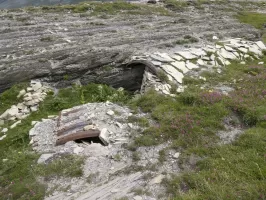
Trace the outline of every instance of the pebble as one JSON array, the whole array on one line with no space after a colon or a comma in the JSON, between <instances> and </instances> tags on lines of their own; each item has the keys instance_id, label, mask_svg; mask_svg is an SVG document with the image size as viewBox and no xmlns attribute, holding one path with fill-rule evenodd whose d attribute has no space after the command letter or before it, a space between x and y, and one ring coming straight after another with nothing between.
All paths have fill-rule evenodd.
<instances>
[{"instance_id":1,"label":"pebble","mask_svg":"<svg viewBox=\"0 0 266 200\"><path fill-rule=\"evenodd\" d=\"M178 152L174 154L173 157L173 158L178 159L180 155L180 153Z\"/></svg>"},{"instance_id":2,"label":"pebble","mask_svg":"<svg viewBox=\"0 0 266 200\"><path fill-rule=\"evenodd\" d=\"M114 115L114 111L110 110L108 110L107 113L109 116L113 116Z\"/></svg>"},{"instance_id":3,"label":"pebble","mask_svg":"<svg viewBox=\"0 0 266 200\"><path fill-rule=\"evenodd\" d=\"M8 131L8 128L3 128L5 129L1 129L3 130L0 132L5 133Z\"/></svg>"}]
</instances>

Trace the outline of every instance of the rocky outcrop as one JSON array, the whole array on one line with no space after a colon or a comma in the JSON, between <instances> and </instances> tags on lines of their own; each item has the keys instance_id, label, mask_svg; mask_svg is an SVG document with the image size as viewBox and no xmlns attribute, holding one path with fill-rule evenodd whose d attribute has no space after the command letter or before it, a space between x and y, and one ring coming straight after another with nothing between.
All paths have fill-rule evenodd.
<instances>
[{"instance_id":1,"label":"rocky outcrop","mask_svg":"<svg viewBox=\"0 0 266 200\"><path fill-rule=\"evenodd\" d=\"M176 41L181 39L185 36L192 36L198 40L198 43L187 45L200 47L204 43L210 43L209 37L218 34L219 38L224 37L244 37L253 40L260 36L257 30L247 25L241 24L229 16L236 13L227 13L225 19L224 14L224 10L216 7L210 7L207 11L202 10L199 12L192 9L187 9L185 13L180 12L178 16L155 16L124 15L108 16L104 19L91 16L68 12L60 13L28 12L21 10L17 12L12 12L0 9L0 92L10 87L17 82L27 81L37 78L52 83L57 87L63 87L78 81L85 85L90 82L103 83L116 87L123 87L130 90L134 90L139 89L141 84L135 82L141 80L143 75L143 68L131 65L128 69L127 64L133 55L143 55L162 50L166 52L181 50L182 46L176 45Z\"/></svg>"}]
</instances>

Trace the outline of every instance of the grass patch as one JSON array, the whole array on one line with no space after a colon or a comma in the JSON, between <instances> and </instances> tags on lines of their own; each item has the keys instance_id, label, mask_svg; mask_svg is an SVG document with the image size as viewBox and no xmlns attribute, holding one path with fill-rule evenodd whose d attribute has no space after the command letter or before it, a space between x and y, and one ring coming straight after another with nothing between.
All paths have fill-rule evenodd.
<instances>
[{"instance_id":1,"label":"grass patch","mask_svg":"<svg viewBox=\"0 0 266 200\"><path fill-rule=\"evenodd\" d=\"M63 157L55 160L48 164L43 164L37 165L35 169L33 169L37 172L35 173L43 177L48 179L51 177L57 177L61 176L70 177L78 177L82 175L83 174L82 167L83 163L84 165L84 159L81 157L71 155L67 155Z\"/></svg>"},{"instance_id":2,"label":"grass patch","mask_svg":"<svg viewBox=\"0 0 266 200\"><path fill-rule=\"evenodd\" d=\"M265 150L266 142L265 140L266 132L264 128L252 128L240 137L239 140L232 145L227 145L219 147L210 148L207 154L208 158L198 162L197 166L199 170L195 173L186 173L178 177L177 176L172 179L165 182L169 194L175 194L176 198L173 199L198 199L248 199L265 199L266 195L266 179Z\"/></svg>"},{"instance_id":3,"label":"grass patch","mask_svg":"<svg viewBox=\"0 0 266 200\"><path fill-rule=\"evenodd\" d=\"M26 83L22 83L20 84L14 85L13 87L8 90L7 90L1 94L0 95L0 114L2 114L4 112L13 105L14 105L20 102L22 98L18 99L17 96L19 93L19 91L27 87L29 85Z\"/></svg>"},{"instance_id":4,"label":"grass patch","mask_svg":"<svg viewBox=\"0 0 266 200\"><path fill-rule=\"evenodd\" d=\"M97 15L103 16L104 15L115 15L119 14L140 15L149 15L153 14L160 15L169 15L169 14L168 10L163 7L159 6L149 5L137 4L124 1L115 1L113 2L85 2L77 4L64 5L50 6L45 6L33 8L27 8L26 10L29 12L39 11L42 12L53 12L57 13L62 12L68 12L70 11L74 13L85 13L92 16Z\"/></svg>"},{"instance_id":5,"label":"grass patch","mask_svg":"<svg viewBox=\"0 0 266 200\"><path fill-rule=\"evenodd\" d=\"M236 17L240 22L252 25L253 26L258 29L262 29L265 28L264 26L266 22L266 14L262 13L250 12L240 12L240 14L239 12L237 16L236 14Z\"/></svg>"},{"instance_id":6,"label":"grass patch","mask_svg":"<svg viewBox=\"0 0 266 200\"><path fill-rule=\"evenodd\" d=\"M266 43L266 15L265 13L247 12L241 12L237 14L236 17L240 22L252 25L253 26L256 28L261 30L261 36L264 43Z\"/></svg>"},{"instance_id":7,"label":"grass patch","mask_svg":"<svg viewBox=\"0 0 266 200\"><path fill-rule=\"evenodd\" d=\"M192 36L188 35L187 35L185 36L183 37L185 38L176 41L176 44L183 45L181 44L185 44L196 43L200 41L196 38Z\"/></svg>"}]
</instances>

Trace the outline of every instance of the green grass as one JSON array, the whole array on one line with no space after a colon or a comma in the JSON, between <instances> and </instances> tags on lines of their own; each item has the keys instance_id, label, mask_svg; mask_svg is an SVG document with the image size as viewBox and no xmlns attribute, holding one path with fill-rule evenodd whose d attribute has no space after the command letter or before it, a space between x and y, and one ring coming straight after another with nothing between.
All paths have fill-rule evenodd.
<instances>
[{"instance_id":1,"label":"green grass","mask_svg":"<svg viewBox=\"0 0 266 200\"><path fill-rule=\"evenodd\" d=\"M17 96L19 93L19 91L27 87L28 84L26 83L22 83L14 86L12 88L7 91L3 92L0 96L0 115L12 105L17 104L20 100L21 102L21 98L19 99L18 100Z\"/></svg>"},{"instance_id":2,"label":"green grass","mask_svg":"<svg viewBox=\"0 0 266 200\"><path fill-rule=\"evenodd\" d=\"M33 170L37 172L37 174L47 179L57 177L63 176L70 177L78 177L82 175L83 174L82 167L83 163L84 165L84 159L81 157L70 155L66 155L59 159L57 159L48 164L43 164L37 165L35 169Z\"/></svg>"},{"instance_id":3,"label":"green grass","mask_svg":"<svg viewBox=\"0 0 266 200\"><path fill-rule=\"evenodd\" d=\"M240 12L236 17L240 22L252 25L253 26L258 29L263 29L266 21L266 14L262 13L250 12Z\"/></svg>"},{"instance_id":4,"label":"green grass","mask_svg":"<svg viewBox=\"0 0 266 200\"><path fill-rule=\"evenodd\" d=\"M203 83L194 79L188 79L184 82L188 87L183 94L181 94L174 99L156 93L151 91L130 103L132 107L139 106L144 112L149 112L158 125L150 128L144 131L141 136L135 138L135 146L151 146L172 140L172 148L182 149L182 156L185 158L192 154L202 158L191 171L186 171L169 179L164 182L168 192L169 198L178 199L200 199L266 199L266 156L266 139L265 141L266 133L265 129L266 125L266 66L258 66L256 61L247 61L247 65L241 65L235 62L224 68L223 74L214 74L204 73L207 78L208 89L201 90L200 87ZM232 144L217 146L219 140L216 135L217 131L223 129L222 121L227 116L233 114L238 116L242 125L246 130L244 134ZM211 89L218 84L223 84L235 88L228 96L223 95ZM159 162L163 162L165 158L165 151L159 151ZM262 57L261 61L266 61L266 57Z\"/></svg>"},{"instance_id":5,"label":"green grass","mask_svg":"<svg viewBox=\"0 0 266 200\"><path fill-rule=\"evenodd\" d=\"M112 2L84 2L77 4L64 5L50 6L35 7L35 8L31 7L25 9L29 12L34 12L38 11L45 12L56 12L54 13L66 12L70 11L74 13L85 13L90 12L89 15L91 16L100 15L98 16L109 15L125 14L134 15L149 15L153 14L162 15L169 15L169 14L168 10L161 6L148 5L140 4L135 4L123 1L116 1Z\"/></svg>"},{"instance_id":6,"label":"green grass","mask_svg":"<svg viewBox=\"0 0 266 200\"><path fill-rule=\"evenodd\" d=\"M183 174L165 182L169 195L175 194L173 199L201 200L206 199L227 199L231 200L238 199L249 200L262 199L266 199L266 167L265 163L266 161L265 152L266 142L265 140L266 132L265 128L255 127L257 128L252 128L247 131L240 137L238 141L231 145L210 148L207 154L205 155L207 158L197 163L197 173L192 172Z\"/></svg>"},{"instance_id":7,"label":"green grass","mask_svg":"<svg viewBox=\"0 0 266 200\"><path fill-rule=\"evenodd\" d=\"M266 15L265 13L247 12L240 12L236 17L240 22L252 25L253 26L256 28L261 30L261 36L264 43L266 43L266 31L265 27L266 21Z\"/></svg>"},{"instance_id":8,"label":"green grass","mask_svg":"<svg viewBox=\"0 0 266 200\"><path fill-rule=\"evenodd\" d=\"M125 92L116 90L105 85L90 84L85 86L73 86L73 87L60 90L56 97L53 96L53 93L49 93L45 100L40 106L38 111L33 113L27 118L23 120L21 124L14 128L9 130L5 139L0 142L0 195L1 199L8 199L8 198L25 200L23 199L39 200L43 198L45 193L45 185L40 184L38 181L38 176L42 176L50 178L52 176L81 176L81 171L82 159L71 157L67 157L60 160L57 160L46 166L37 166L36 162L39 156L38 154L34 153L29 145L29 130L32 128L31 121L38 121L50 115L58 114L60 110L89 102L104 102L108 100L119 103L125 102L129 97ZM19 101L16 97L18 93L21 89L26 87L26 84L21 84L13 87L0 95L1 103L1 111L3 111ZM4 163L2 159L8 159ZM67 164L70 160L72 164Z\"/></svg>"}]
</instances>

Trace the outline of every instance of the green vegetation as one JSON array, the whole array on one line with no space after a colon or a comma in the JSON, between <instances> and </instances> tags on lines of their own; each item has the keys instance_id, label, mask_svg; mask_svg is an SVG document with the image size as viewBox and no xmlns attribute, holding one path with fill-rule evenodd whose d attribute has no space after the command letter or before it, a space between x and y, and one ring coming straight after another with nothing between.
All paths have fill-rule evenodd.
<instances>
[{"instance_id":1,"label":"green vegetation","mask_svg":"<svg viewBox=\"0 0 266 200\"><path fill-rule=\"evenodd\" d=\"M182 45L181 44L198 43L196 42L200 41L196 38L192 36L188 35L184 36L184 39L178 40L176 42L176 44Z\"/></svg>"},{"instance_id":2,"label":"green vegetation","mask_svg":"<svg viewBox=\"0 0 266 200\"><path fill-rule=\"evenodd\" d=\"M40 38L40 41L45 42L50 42L54 40L55 39L51 36L47 36L47 37Z\"/></svg>"},{"instance_id":3,"label":"green vegetation","mask_svg":"<svg viewBox=\"0 0 266 200\"><path fill-rule=\"evenodd\" d=\"M14 86L10 89L4 92L0 95L0 113L2 113L9 108L10 108L10 106L18 103L22 99L18 99L17 96L19 93L19 91L27 87L28 84L24 83L22 83Z\"/></svg>"},{"instance_id":4,"label":"green vegetation","mask_svg":"<svg viewBox=\"0 0 266 200\"><path fill-rule=\"evenodd\" d=\"M236 17L240 22L252 25L253 26L256 28L261 30L262 36L263 41L266 42L266 29L265 25L266 21L266 15L265 13L247 12L240 12Z\"/></svg>"},{"instance_id":5,"label":"green vegetation","mask_svg":"<svg viewBox=\"0 0 266 200\"><path fill-rule=\"evenodd\" d=\"M147 127L149 126L149 122L148 119L147 119L143 117L137 117L133 115L128 117L128 122L131 123L135 123L140 126L143 127Z\"/></svg>"},{"instance_id":6,"label":"green vegetation","mask_svg":"<svg viewBox=\"0 0 266 200\"><path fill-rule=\"evenodd\" d=\"M55 161L48 165L42 165L38 166L36 162L39 156L35 153L33 153L29 144L29 131L32 127L31 122L40 120L50 115L58 114L58 111L78 105L89 102L104 102L108 100L119 103L126 102L129 97L124 91L118 91L105 85L90 84L85 86L75 86L60 90L58 94L54 97L53 91L49 93L37 112L32 113L29 117L23 120L21 124L14 128L9 130L5 139L0 142L0 149L1 153L0 158L0 196L4 199L23 199L39 200L43 198L45 191L45 186L37 182L38 176L52 177L56 175L59 176L68 176L72 177L81 175L81 166L83 162L82 158L72 157L66 157ZM18 103L17 95L22 88L26 88L27 84L19 84L6 91L0 95L1 104L0 109L0 114L12 105ZM67 164L65 163L71 161L72 164Z\"/></svg>"},{"instance_id":7,"label":"green vegetation","mask_svg":"<svg viewBox=\"0 0 266 200\"><path fill-rule=\"evenodd\" d=\"M83 175L82 168L81 168L84 163L84 159L81 157L79 157L71 155L67 155L62 158L58 159L57 159L48 164L43 164L37 165L35 169L33 170L37 172L37 174L47 179L51 178L52 177L62 176L71 177L77 177Z\"/></svg>"},{"instance_id":8,"label":"green vegetation","mask_svg":"<svg viewBox=\"0 0 266 200\"><path fill-rule=\"evenodd\" d=\"M87 15L89 16L98 15L102 16L111 15L123 14L142 15L149 15L153 14L162 15L169 15L169 12L164 7L158 6L147 5L139 4L135 4L123 1L116 1L112 2L85 2L77 4L69 5L46 6L38 7L30 7L26 9L29 12L34 12L38 11L43 12L66 12L70 11L74 13L84 13L91 12ZM80 16L82 17L86 17L84 14Z\"/></svg>"},{"instance_id":9,"label":"green vegetation","mask_svg":"<svg viewBox=\"0 0 266 200\"><path fill-rule=\"evenodd\" d=\"M265 139L266 133L265 128L256 127L248 130L234 144L210 148L205 156L209 156L205 159L197 163L197 173L192 172L183 174L165 182L169 194L175 194L177 199L197 200L210 199L242 199L246 200L255 199L265 199L266 195L266 184L265 177L266 173L265 156L265 149L266 143Z\"/></svg>"},{"instance_id":10,"label":"green vegetation","mask_svg":"<svg viewBox=\"0 0 266 200\"><path fill-rule=\"evenodd\" d=\"M261 65L256 65L257 61L254 62L248 61L246 65L242 65L235 62L225 68L223 73L213 75L206 73L208 88L200 89L202 82L192 79L187 79L185 82L188 88L181 94L174 98L164 96L151 91L130 103L132 107L139 107L146 112L150 112L153 119L157 121L158 125L147 129L139 137L135 138L135 146L150 146L172 140L172 148L182 148L182 156L185 158L190 155L195 155L202 159L190 170L185 172L180 175L164 181L169 197L175 199L265 199L266 195L266 185L265 178L266 174L265 155L265 149L266 143L265 139L266 133L265 129L266 125L266 111L265 107L266 89L265 77L266 75L266 67ZM232 144L217 146L218 139L216 135L217 131L223 129L223 120L229 115L237 115L241 122L232 122L232 126L239 126L247 128L245 133L237 140ZM235 89L228 97L212 88L218 84L227 85ZM165 150L159 151L159 162L165 161ZM266 56L260 60L266 62Z\"/></svg>"}]
</instances>

